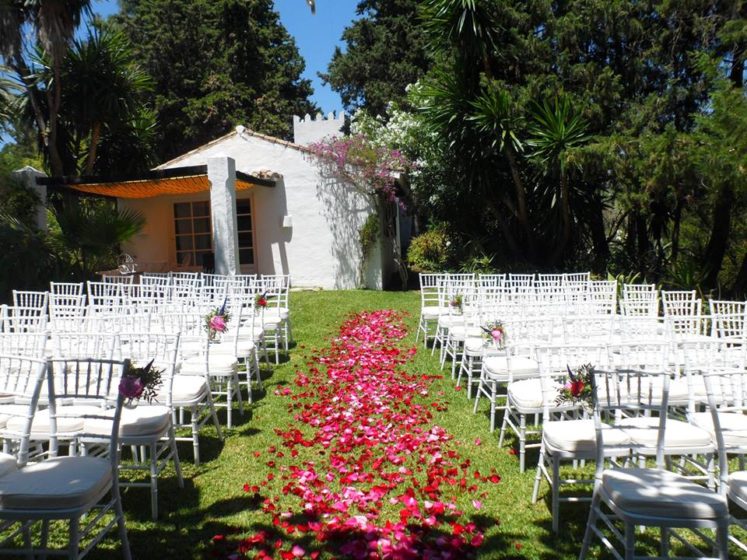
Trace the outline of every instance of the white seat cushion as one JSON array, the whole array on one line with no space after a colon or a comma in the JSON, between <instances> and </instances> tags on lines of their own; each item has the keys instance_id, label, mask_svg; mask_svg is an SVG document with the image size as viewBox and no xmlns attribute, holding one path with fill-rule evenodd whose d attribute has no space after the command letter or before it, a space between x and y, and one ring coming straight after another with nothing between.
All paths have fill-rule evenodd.
<instances>
[{"instance_id":1,"label":"white seat cushion","mask_svg":"<svg viewBox=\"0 0 747 560\"><path fill-rule=\"evenodd\" d=\"M0 453L0 477L17 470L17 462L15 456L8 454L4 453Z\"/></svg>"},{"instance_id":2,"label":"white seat cushion","mask_svg":"<svg viewBox=\"0 0 747 560\"><path fill-rule=\"evenodd\" d=\"M268 318L273 321L278 322L278 321L282 322L286 321L289 315L288 309L283 307L279 308L272 307L274 308L265 311L265 320L268 320Z\"/></svg>"},{"instance_id":3,"label":"white seat cushion","mask_svg":"<svg viewBox=\"0 0 747 560\"><path fill-rule=\"evenodd\" d=\"M542 409L547 401L552 406L560 388L560 385L552 381L548 381L547 394L543 395L542 381L538 378L526 379L509 383L507 391L509 399L514 406L521 410L529 410Z\"/></svg>"},{"instance_id":4,"label":"white seat cushion","mask_svg":"<svg viewBox=\"0 0 747 560\"><path fill-rule=\"evenodd\" d=\"M469 337L479 337L483 331L480 327L469 327L462 325L457 325L449 328L449 336L452 340L463 341Z\"/></svg>"},{"instance_id":5,"label":"white seat cushion","mask_svg":"<svg viewBox=\"0 0 747 560\"><path fill-rule=\"evenodd\" d=\"M712 437L706 430L683 421L667 419L665 429L665 450L670 453L678 450L699 449L707 449L712 447ZM622 419L618 425L625 428L630 436L634 446L642 446L654 450L657 446L659 418L649 417L638 417Z\"/></svg>"},{"instance_id":6,"label":"white seat cushion","mask_svg":"<svg viewBox=\"0 0 747 560\"><path fill-rule=\"evenodd\" d=\"M466 353L469 353L474 355L482 353L485 342L484 338L478 337L469 337L464 342L464 349Z\"/></svg>"},{"instance_id":7,"label":"white seat cushion","mask_svg":"<svg viewBox=\"0 0 747 560\"><path fill-rule=\"evenodd\" d=\"M725 445L730 448L747 448L747 416L742 414L721 412L719 415L719 421ZM692 414L691 420L693 424L705 430L709 433L710 437L715 439L715 433L710 412Z\"/></svg>"},{"instance_id":8,"label":"white seat cushion","mask_svg":"<svg viewBox=\"0 0 747 560\"><path fill-rule=\"evenodd\" d=\"M434 319L442 315L445 315L449 313L448 307L438 306L427 306L425 307L421 307L421 315L428 319Z\"/></svg>"},{"instance_id":9,"label":"white seat cushion","mask_svg":"<svg viewBox=\"0 0 747 560\"><path fill-rule=\"evenodd\" d=\"M465 318L461 315L441 315L438 320L438 326L442 328L451 328L455 326L462 325L465 323Z\"/></svg>"},{"instance_id":10,"label":"white seat cushion","mask_svg":"<svg viewBox=\"0 0 747 560\"><path fill-rule=\"evenodd\" d=\"M547 448L551 451L555 450L576 453L583 453L592 457L596 450L596 433L593 419L582 420L552 421L543 423L543 439ZM604 424L602 428L604 431L603 435L605 450L609 447L624 449L630 446L630 437L624 430Z\"/></svg>"},{"instance_id":11,"label":"white seat cushion","mask_svg":"<svg viewBox=\"0 0 747 560\"><path fill-rule=\"evenodd\" d=\"M539 374L539 367L537 361L527 356L512 356L508 358L504 355L500 356L491 356L484 361L483 366L486 372L489 376L508 380L508 368L510 362L511 372L513 379L519 379L531 377Z\"/></svg>"},{"instance_id":12,"label":"white seat cushion","mask_svg":"<svg viewBox=\"0 0 747 560\"><path fill-rule=\"evenodd\" d=\"M743 509L747 504L747 471L739 471L730 473L728 484L728 491L729 497L737 501Z\"/></svg>"},{"instance_id":13,"label":"white seat cushion","mask_svg":"<svg viewBox=\"0 0 747 560\"><path fill-rule=\"evenodd\" d=\"M157 405L141 405L134 408L123 408L121 417L119 434L120 438L133 437L164 434L168 429L171 421L171 409L165 406ZM112 430L111 422L102 418L86 419L83 431L88 435L109 436ZM107 411L106 415L111 416L113 411Z\"/></svg>"},{"instance_id":14,"label":"white seat cushion","mask_svg":"<svg viewBox=\"0 0 747 560\"><path fill-rule=\"evenodd\" d=\"M102 414L103 410L97 407L80 405L81 406L66 406L58 408L57 427L57 431L58 435L73 435L78 433L84 428L84 416ZM47 439L50 435L51 430L49 410L45 409L36 411L33 421L31 431L31 435L32 439ZM25 419L18 417L14 417L8 420L6 427L7 432L19 433L23 428Z\"/></svg>"},{"instance_id":15,"label":"white seat cushion","mask_svg":"<svg viewBox=\"0 0 747 560\"><path fill-rule=\"evenodd\" d=\"M110 487L112 481L111 466L108 460L94 457L59 457L32 464L0 477L0 507L10 509L72 509L81 507L95 500Z\"/></svg>"},{"instance_id":16,"label":"white seat cushion","mask_svg":"<svg viewBox=\"0 0 747 560\"><path fill-rule=\"evenodd\" d=\"M219 375L233 372L237 364L236 356L232 353L211 352L209 356L209 373ZM205 375L205 360L203 356L197 356L183 361L180 374L188 375L192 374Z\"/></svg>"},{"instance_id":17,"label":"white seat cushion","mask_svg":"<svg viewBox=\"0 0 747 560\"><path fill-rule=\"evenodd\" d=\"M2 404L0 407L0 429L5 428L10 419L20 416L26 416L29 411L29 406L20 404Z\"/></svg>"},{"instance_id":18,"label":"white seat cushion","mask_svg":"<svg viewBox=\"0 0 747 560\"><path fill-rule=\"evenodd\" d=\"M173 380L172 391L172 404L176 407L188 404L199 402L204 399L209 390L208 384L204 377L193 375L176 375ZM159 402L166 402L165 397L159 398Z\"/></svg>"},{"instance_id":19,"label":"white seat cushion","mask_svg":"<svg viewBox=\"0 0 747 560\"><path fill-rule=\"evenodd\" d=\"M190 357L204 353L205 346L204 342L200 340L188 340L186 341L180 341L180 348L183 356Z\"/></svg>"},{"instance_id":20,"label":"white seat cushion","mask_svg":"<svg viewBox=\"0 0 747 560\"><path fill-rule=\"evenodd\" d=\"M224 354L231 355L235 357L242 357L250 355L254 350L256 346L252 339L243 337L239 337L238 341L235 345L233 341L210 348L210 353L211 359L216 354Z\"/></svg>"},{"instance_id":21,"label":"white seat cushion","mask_svg":"<svg viewBox=\"0 0 747 560\"><path fill-rule=\"evenodd\" d=\"M611 469L603 471L602 486L614 504L629 513L679 519L697 518L702 519L715 519L725 517L728 511L725 498L708 489L677 474L669 471L656 469Z\"/></svg>"}]
</instances>

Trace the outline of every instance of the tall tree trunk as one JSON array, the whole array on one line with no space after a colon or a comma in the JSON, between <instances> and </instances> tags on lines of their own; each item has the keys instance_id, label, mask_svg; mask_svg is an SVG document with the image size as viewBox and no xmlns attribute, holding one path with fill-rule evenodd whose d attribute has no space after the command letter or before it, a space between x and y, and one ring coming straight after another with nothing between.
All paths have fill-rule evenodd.
<instances>
[{"instance_id":1,"label":"tall tree trunk","mask_svg":"<svg viewBox=\"0 0 747 560\"><path fill-rule=\"evenodd\" d=\"M562 230L562 237L558 242L551 258L551 264L556 265L562 258L571 238L571 212L569 196L569 188L568 181L563 172L561 171L559 177L561 210Z\"/></svg>"},{"instance_id":2,"label":"tall tree trunk","mask_svg":"<svg viewBox=\"0 0 747 560\"><path fill-rule=\"evenodd\" d=\"M648 255L650 247L650 242L647 229L645 216L640 211L636 211L634 217L636 224L636 255L639 272L644 276L646 276L648 272Z\"/></svg>"},{"instance_id":3,"label":"tall tree trunk","mask_svg":"<svg viewBox=\"0 0 747 560\"><path fill-rule=\"evenodd\" d=\"M712 288L717 286L718 276L722 266L722 262L727 248L730 231L732 206L734 201L734 192L731 185L725 184L719 187L713 210L711 233L704 257L704 268L703 283L705 287Z\"/></svg>"},{"instance_id":4,"label":"tall tree trunk","mask_svg":"<svg viewBox=\"0 0 747 560\"><path fill-rule=\"evenodd\" d=\"M56 57L53 61L54 85L51 91L47 90L48 108L48 145L47 147L49 156L50 170L53 176L60 176L64 174L64 170L57 143L57 133L58 117L61 100L60 67L60 62Z\"/></svg>"},{"instance_id":5,"label":"tall tree trunk","mask_svg":"<svg viewBox=\"0 0 747 560\"><path fill-rule=\"evenodd\" d=\"M680 240L680 234L683 204L682 199L678 197L677 203L673 215L673 223L671 247L671 262L672 264L676 263L678 257Z\"/></svg>"},{"instance_id":6,"label":"tall tree trunk","mask_svg":"<svg viewBox=\"0 0 747 560\"><path fill-rule=\"evenodd\" d=\"M733 297L741 299L747 298L747 251L742 259L742 263L733 288Z\"/></svg>"},{"instance_id":7,"label":"tall tree trunk","mask_svg":"<svg viewBox=\"0 0 747 560\"><path fill-rule=\"evenodd\" d=\"M96 159L98 145L100 141L101 131L101 121L95 121L92 126L90 143L88 155L84 173L86 175L93 175L94 167Z\"/></svg>"},{"instance_id":8,"label":"tall tree trunk","mask_svg":"<svg viewBox=\"0 0 747 560\"><path fill-rule=\"evenodd\" d=\"M593 245L594 257L592 264L593 272L600 274L606 271L610 255L609 246L605 230L603 208L602 200L597 196L594 196L593 203L593 211L590 217L589 226Z\"/></svg>"},{"instance_id":9,"label":"tall tree trunk","mask_svg":"<svg viewBox=\"0 0 747 560\"><path fill-rule=\"evenodd\" d=\"M514 185L517 201L517 218L525 237L527 246L527 252L529 256L529 260L534 260L535 255L533 237L529 222L526 200L526 192L522 181L513 149L507 143L504 151L506 155Z\"/></svg>"}]
</instances>

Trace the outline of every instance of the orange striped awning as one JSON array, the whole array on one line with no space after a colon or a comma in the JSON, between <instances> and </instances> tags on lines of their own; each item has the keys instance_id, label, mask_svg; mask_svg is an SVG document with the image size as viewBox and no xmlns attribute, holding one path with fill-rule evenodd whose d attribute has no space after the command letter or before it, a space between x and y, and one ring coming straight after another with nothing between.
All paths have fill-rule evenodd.
<instances>
[{"instance_id":1,"label":"orange striped awning","mask_svg":"<svg viewBox=\"0 0 747 560\"><path fill-rule=\"evenodd\" d=\"M206 166L192 166L172 169L150 171L138 177L105 179L97 177L39 177L36 182L52 187L66 188L92 195L126 199L136 199L170 195L184 195L208 191L210 187ZM241 172L236 172L236 191L246 191L256 186L275 187L275 181L257 177Z\"/></svg>"}]
</instances>

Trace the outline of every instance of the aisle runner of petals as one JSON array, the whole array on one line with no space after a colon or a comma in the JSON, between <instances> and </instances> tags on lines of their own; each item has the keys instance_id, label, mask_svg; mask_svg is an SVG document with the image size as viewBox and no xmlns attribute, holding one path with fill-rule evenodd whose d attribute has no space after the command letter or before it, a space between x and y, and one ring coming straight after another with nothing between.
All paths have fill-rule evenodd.
<instances>
[{"instance_id":1,"label":"aisle runner of petals","mask_svg":"<svg viewBox=\"0 0 747 560\"><path fill-rule=\"evenodd\" d=\"M485 475L471 468L470 460L459 456L449 433L433 423L431 410L446 410L444 402L426 402L434 376L406 374L401 367L415 355L416 349L403 350L397 345L407 334L399 315L391 310L357 314L342 325L340 336L332 341L329 348L314 355L306 373L296 372L295 391L285 388L275 393L289 398L293 421L286 429L276 429L280 445L269 447L267 466L274 470L276 458L297 457L302 447L304 456L314 455L317 459L279 468L283 483L282 494L297 497L297 506L291 511L281 511L280 498L261 494L277 476L271 471L260 485L245 485L244 491L259 495L263 510L272 518L272 528L245 537L228 553L224 537L217 537L216 554L236 558L281 558L285 559L329 557L405 559L462 559L474 557L484 538L482 528L457 506L457 499L469 504L471 513L480 508L485 485L501 481L495 472Z\"/></svg>"}]
</instances>

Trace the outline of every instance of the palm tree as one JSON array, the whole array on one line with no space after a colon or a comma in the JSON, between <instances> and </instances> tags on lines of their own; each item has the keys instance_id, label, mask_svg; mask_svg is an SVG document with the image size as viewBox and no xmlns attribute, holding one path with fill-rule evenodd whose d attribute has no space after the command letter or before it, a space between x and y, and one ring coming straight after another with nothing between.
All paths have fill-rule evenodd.
<instances>
[{"instance_id":1,"label":"palm tree","mask_svg":"<svg viewBox=\"0 0 747 560\"><path fill-rule=\"evenodd\" d=\"M553 102L544 101L540 103L534 103L530 109L531 121L528 132L530 136L526 143L533 149L532 156L539 164L550 183L553 193L551 200L558 203L560 209L561 235L557 241L556 248L550 259L551 264L556 264L571 241L572 227L572 200L568 169L569 165L572 161L573 150L587 142L590 137L586 132L587 124L580 114L575 111L568 96L563 95L555 98Z\"/></svg>"},{"instance_id":2,"label":"palm tree","mask_svg":"<svg viewBox=\"0 0 747 560\"><path fill-rule=\"evenodd\" d=\"M132 59L130 46L123 33L93 29L85 41L75 40L65 59L62 71L66 84L63 94L63 112L61 119L73 141L73 159L77 165L77 173L92 175L102 137L106 130L119 127L121 123L130 121L141 110L143 95L153 90L153 81Z\"/></svg>"},{"instance_id":3,"label":"palm tree","mask_svg":"<svg viewBox=\"0 0 747 560\"><path fill-rule=\"evenodd\" d=\"M8 66L14 71L29 94L29 101L33 109L38 130L48 151L51 172L55 175L61 175L63 170L62 160L57 145L58 120L62 91L60 78L62 62L75 30L85 14L90 13L90 0L3 0L0 6L0 53ZM50 87L45 90L47 110L46 117L32 79L28 65L24 58L24 28L30 25L35 31L38 44L49 54L54 78Z\"/></svg>"}]
</instances>

